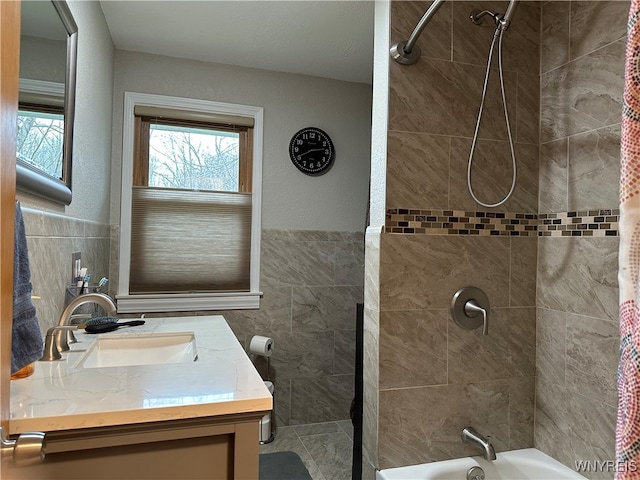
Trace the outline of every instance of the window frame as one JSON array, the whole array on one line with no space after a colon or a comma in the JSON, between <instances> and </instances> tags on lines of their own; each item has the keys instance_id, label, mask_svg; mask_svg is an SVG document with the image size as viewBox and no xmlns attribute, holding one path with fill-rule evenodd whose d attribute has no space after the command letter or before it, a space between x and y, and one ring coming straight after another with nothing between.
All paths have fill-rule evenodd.
<instances>
[{"instance_id":1,"label":"window frame","mask_svg":"<svg viewBox=\"0 0 640 480\"><path fill-rule=\"evenodd\" d=\"M60 175L55 175L46 171L41 165L34 165L31 163L21 159L24 164L39 171L44 175L58 180L63 182L64 174L64 107L61 105L56 105L44 103L28 102L18 102L18 117L20 118L22 112L26 112L34 114L50 114L59 115L63 130L62 136L62 143L60 151ZM20 152L17 153L19 160L20 158Z\"/></svg>"},{"instance_id":2,"label":"window frame","mask_svg":"<svg viewBox=\"0 0 640 480\"><path fill-rule=\"evenodd\" d=\"M259 107L161 95L132 92L124 93L122 169L120 227L120 246L118 284L116 299L119 313L246 309L259 309L262 292L259 287L260 267L260 250L262 183L263 127L263 108ZM252 140L250 144L250 156L252 163L251 193L252 197L251 250L250 259L250 292L238 292L129 295L131 241L131 216L135 138L135 125L136 119L134 111L136 106L167 108L212 114L252 117L254 122Z\"/></svg>"},{"instance_id":3,"label":"window frame","mask_svg":"<svg viewBox=\"0 0 640 480\"><path fill-rule=\"evenodd\" d=\"M234 132L239 134L239 145L240 153L238 183L239 187L237 191L241 193L251 193L252 187L252 168L253 162L252 153L253 131L254 127L240 126L236 128L213 122L192 121L169 118L154 118L144 115L136 115L134 126L135 130L134 149L135 147L133 173L135 186L148 186L149 172L149 157L150 125L160 125L182 127L188 127L219 131ZM136 156L140 160L136 162Z\"/></svg>"}]
</instances>

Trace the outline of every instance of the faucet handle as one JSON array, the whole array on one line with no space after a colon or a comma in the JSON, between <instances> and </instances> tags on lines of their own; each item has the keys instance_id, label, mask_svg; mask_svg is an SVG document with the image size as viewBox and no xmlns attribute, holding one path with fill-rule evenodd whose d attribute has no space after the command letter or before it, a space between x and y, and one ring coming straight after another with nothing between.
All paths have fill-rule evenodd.
<instances>
[{"instance_id":1,"label":"faucet handle","mask_svg":"<svg viewBox=\"0 0 640 480\"><path fill-rule=\"evenodd\" d=\"M482 334L484 335L488 335L488 313L486 309L477 304L475 300L471 299L464 304L464 312L467 316L471 318L475 317L478 313L482 314L483 320L482 327L483 325Z\"/></svg>"},{"instance_id":2,"label":"faucet handle","mask_svg":"<svg viewBox=\"0 0 640 480\"><path fill-rule=\"evenodd\" d=\"M43 355L38 361L54 361L62 359L56 340L59 331L66 331L75 330L83 325L58 325L48 329L45 338L45 343Z\"/></svg>"},{"instance_id":3,"label":"faucet handle","mask_svg":"<svg viewBox=\"0 0 640 480\"><path fill-rule=\"evenodd\" d=\"M482 326L482 335L488 335L490 307L488 298L484 292L478 288L474 287L465 287L458 290L453 297L450 310L455 323L459 326L465 329L472 330Z\"/></svg>"}]
</instances>

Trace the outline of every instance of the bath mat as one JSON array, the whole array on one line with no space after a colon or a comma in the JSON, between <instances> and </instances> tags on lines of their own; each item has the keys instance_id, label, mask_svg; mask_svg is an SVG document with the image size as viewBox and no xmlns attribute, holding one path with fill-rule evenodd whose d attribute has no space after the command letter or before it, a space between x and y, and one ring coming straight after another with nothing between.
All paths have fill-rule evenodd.
<instances>
[{"instance_id":1,"label":"bath mat","mask_svg":"<svg viewBox=\"0 0 640 480\"><path fill-rule=\"evenodd\" d=\"M259 454L259 480L313 480L304 464L297 454L291 451L279 452Z\"/></svg>"}]
</instances>

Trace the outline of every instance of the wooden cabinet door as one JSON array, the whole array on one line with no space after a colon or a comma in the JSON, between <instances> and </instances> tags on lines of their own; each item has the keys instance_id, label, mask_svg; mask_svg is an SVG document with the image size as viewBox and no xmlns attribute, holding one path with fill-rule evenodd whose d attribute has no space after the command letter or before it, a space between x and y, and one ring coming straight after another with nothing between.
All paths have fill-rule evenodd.
<instances>
[{"instance_id":1,"label":"wooden cabinet door","mask_svg":"<svg viewBox=\"0 0 640 480\"><path fill-rule=\"evenodd\" d=\"M5 432L9 432L11 341L12 313L14 228L15 206L15 173L19 64L20 20L20 1L0 1L0 420ZM5 463L0 461L0 479L9 478Z\"/></svg>"}]
</instances>

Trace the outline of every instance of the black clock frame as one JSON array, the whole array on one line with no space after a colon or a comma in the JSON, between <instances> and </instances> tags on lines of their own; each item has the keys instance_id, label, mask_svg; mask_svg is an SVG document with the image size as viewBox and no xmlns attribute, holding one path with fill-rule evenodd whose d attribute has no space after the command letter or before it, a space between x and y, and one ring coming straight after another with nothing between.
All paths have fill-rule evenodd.
<instances>
[{"instance_id":1,"label":"black clock frame","mask_svg":"<svg viewBox=\"0 0 640 480\"><path fill-rule=\"evenodd\" d=\"M326 173L333 164L335 157L335 149L332 141L328 134L319 128L315 127L307 127L300 130L293 135L289 147L289 155L292 162L302 173L313 176L317 176ZM321 157L314 156L302 157L311 153L319 154L322 151ZM326 144L322 145L323 141Z\"/></svg>"}]
</instances>

